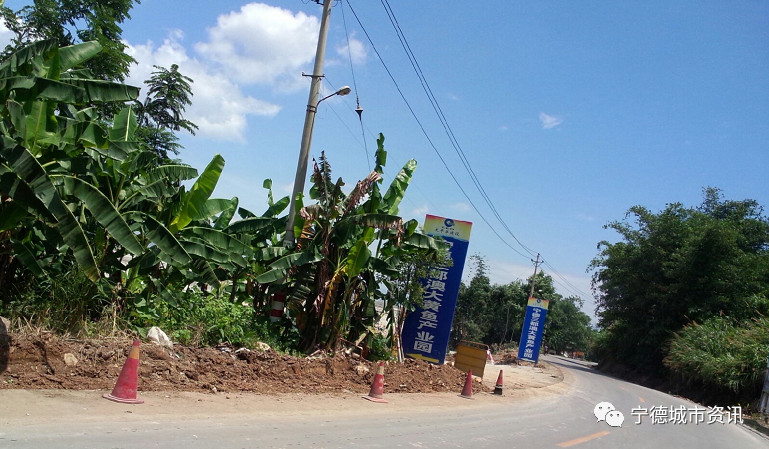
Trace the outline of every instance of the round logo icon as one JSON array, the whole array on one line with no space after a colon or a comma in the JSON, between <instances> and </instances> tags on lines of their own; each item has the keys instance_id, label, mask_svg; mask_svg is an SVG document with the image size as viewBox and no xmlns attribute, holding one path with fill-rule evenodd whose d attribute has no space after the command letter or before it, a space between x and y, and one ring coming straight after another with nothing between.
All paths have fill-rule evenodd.
<instances>
[{"instance_id":1,"label":"round logo icon","mask_svg":"<svg viewBox=\"0 0 769 449\"><path fill-rule=\"evenodd\" d=\"M444 220L444 225L449 228L454 226L454 220L448 218Z\"/></svg>"}]
</instances>

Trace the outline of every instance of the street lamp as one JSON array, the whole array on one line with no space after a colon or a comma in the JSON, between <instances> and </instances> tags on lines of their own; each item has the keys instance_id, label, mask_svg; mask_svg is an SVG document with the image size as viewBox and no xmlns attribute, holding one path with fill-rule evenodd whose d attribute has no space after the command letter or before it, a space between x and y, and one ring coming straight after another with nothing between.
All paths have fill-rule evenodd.
<instances>
[{"instance_id":1,"label":"street lamp","mask_svg":"<svg viewBox=\"0 0 769 449\"><path fill-rule=\"evenodd\" d=\"M344 86L338 90L330 95L327 96L322 98L318 101L318 104L323 101L331 97L336 95L340 96L344 96L348 95L351 91L351 88L348 86Z\"/></svg>"},{"instance_id":2,"label":"street lamp","mask_svg":"<svg viewBox=\"0 0 769 449\"><path fill-rule=\"evenodd\" d=\"M323 101L329 98L337 95L342 96L348 95L351 91L350 86L344 86L335 92L316 101L314 101L318 96L318 84L319 78L313 77L313 82L311 88L310 99L307 107L300 151L295 178L293 191L290 201L288 220L284 240L284 247L292 247L295 242L294 228L295 214L295 202L298 195L303 192L305 182L315 116L317 110L317 106Z\"/></svg>"}]
</instances>

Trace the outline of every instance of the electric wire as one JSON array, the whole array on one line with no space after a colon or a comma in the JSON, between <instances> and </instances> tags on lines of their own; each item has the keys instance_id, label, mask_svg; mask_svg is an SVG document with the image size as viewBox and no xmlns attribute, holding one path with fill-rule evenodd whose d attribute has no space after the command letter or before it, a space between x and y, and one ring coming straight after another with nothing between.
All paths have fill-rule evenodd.
<instances>
[{"instance_id":1,"label":"electric wire","mask_svg":"<svg viewBox=\"0 0 769 449\"><path fill-rule=\"evenodd\" d=\"M348 0L348 5L356 20L361 28L373 50L423 134L454 182L479 216L489 227L494 234L508 247L516 253L525 258L533 256L536 252L521 242L504 221L485 190L456 138L423 73L387 0L381 0L382 4L408 58L419 79L421 84L453 147L458 155L475 186L494 215L508 234L529 254L524 254L502 237L479 209L464 189L431 139L383 58L377 49L370 35L352 6ZM566 290L576 294L580 297L592 297L572 284L550 264L543 262L562 282L554 280Z\"/></svg>"},{"instance_id":2,"label":"electric wire","mask_svg":"<svg viewBox=\"0 0 769 449\"><path fill-rule=\"evenodd\" d=\"M360 105L360 102L354 70L351 50L349 34L344 12L344 2L340 2L340 9L342 13L342 19L344 27L347 44L348 55L354 90L356 95L356 102L357 106L356 111L358 113L360 124L365 153L369 171L371 171L371 162L370 155L368 150L367 141L363 124L362 115L362 109Z\"/></svg>"},{"instance_id":3,"label":"electric wire","mask_svg":"<svg viewBox=\"0 0 769 449\"><path fill-rule=\"evenodd\" d=\"M420 82L454 149L474 184L493 214L515 241L531 255L535 255L535 251L529 248L520 241L504 221L488 195L482 185L460 145L443 112L409 44L389 4L388 0L380 0L383 6L403 48L415 72L420 80Z\"/></svg>"},{"instance_id":4,"label":"electric wire","mask_svg":"<svg viewBox=\"0 0 769 449\"><path fill-rule=\"evenodd\" d=\"M509 248L523 257L528 258L529 256L521 252L502 237L486 218L484 214L480 211L451 170L443 157L427 133L422 123L404 94L392 73L387 66L357 14L348 1L348 5L350 9L367 38L377 56L394 85L426 139L453 180L459 189L479 216L489 227L494 234Z\"/></svg>"},{"instance_id":5,"label":"electric wire","mask_svg":"<svg viewBox=\"0 0 769 449\"><path fill-rule=\"evenodd\" d=\"M355 134L342 117L333 106L333 103L328 103L328 107L347 130L355 141L363 148L363 143L361 143L359 137ZM408 189L414 189L424 198L428 206L435 208L435 206L430 202L429 198L421 189L417 184L410 184ZM323 82L329 86L329 91L334 92L338 90L333 83L329 81L328 77L324 75ZM391 171L389 167L385 166L383 169L383 173L387 179L394 179L395 175ZM405 195L402 200L405 203L410 204L415 208L421 207L413 201L409 195ZM370 135L376 134L364 124ZM349 105L343 96L340 100ZM368 170L371 171L370 165Z\"/></svg>"}]
</instances>

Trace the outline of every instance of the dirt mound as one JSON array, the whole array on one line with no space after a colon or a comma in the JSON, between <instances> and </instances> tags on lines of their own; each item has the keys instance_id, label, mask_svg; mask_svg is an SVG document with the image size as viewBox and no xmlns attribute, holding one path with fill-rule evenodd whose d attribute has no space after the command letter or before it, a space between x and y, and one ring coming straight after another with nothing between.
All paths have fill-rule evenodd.
<instances>
[{"instance_id":1,"label":"dirt mound","mask_svg":"<svg viewBox=\"0 0 769 449\"><path fill-rule=\"evenodd\" d=\"M376 370L376 363L345 356L295 357L279 354L271 350L253 351L225 346L214 348L195 348L176 345L170 350L147 342L141 345L138 387L140 391L236 392L253 392L263 394L296 393L368 393ZM0 389L41 389L110 390L114 387L132 343L122 340L78 340L62 339L50 334L29 336L13 336L7 351L7 369L0 374ZM402 364L390 362L385 365L385 387L388 392L419 393L461 391L467 377L464 373L449 365L437 366L422 361L409 359ZM478 385L479 391L488 391L488 387Z\"/></svg>"}]
</instances>

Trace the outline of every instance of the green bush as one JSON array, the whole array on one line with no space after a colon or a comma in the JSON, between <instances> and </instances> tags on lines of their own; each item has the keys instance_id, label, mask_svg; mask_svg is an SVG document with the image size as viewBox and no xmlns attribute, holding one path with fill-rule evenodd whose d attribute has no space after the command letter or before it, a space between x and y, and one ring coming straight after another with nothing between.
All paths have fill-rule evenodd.
<instances>
[{"instance_id":1,"label":"green bush","mask_svg":"<svg viewBox=\"0 0 769 449\"><path fill-rule=\"evenodd\" d=\"M105 318L105 313L109 315L113 312L110 296L110 286L105 282L92 283L80 270L64 271L56 276L37 278L23 286L16 286L11 294L0 307L0 315L13 319L20 318L31 325L64 334L81 334L89 332L93 326Z\"/></svg>"},{"instance_id":2,"label":"green bush","mask_svg":"<svg viewBox=\"0 0 769 449\"><path fill-rule=\"evenodd\" d=\"M663 362L675 374L689 382L699 382L707 386L731 392L741 399L751 400L763 378L769 353L769 319L761 318L745 323L736 323L727 317L714 317L702 323L689 325L675 335L671 341L669 353Z\"/></svg>"},{"instance_id":3,"label":"green bush","mask_svg":"<svg viewBox=\"0 0 769 449\"><path fill-rule=\"evenodd\" d=\"M231 302L227 293L216 293L206 294L195 287L177 294L175 301L165 301L158 298L138 302L132 314L132 325L140 334L145 335L150 326L158 326L174 341L187 345L200 346L208 346L224 342L247 347L255 347L257 342L261 341L282 352L290 352L298 341L298 334L292 338L292 329L282 323L276 324L270 323L267 314L256 314L251 305Z\"/></svg>"},{"instance_id":4,"label":"green bush","mask_svg":"<svg viewBox=\"0 0 769 449\"><path fill-rule=\"evenodd\" d=\"M373 332L369 336L367 340L369 352L367 359L373 361L388 361L394 359L392 352L390 345L388 345L388 337L377 332Z\"/></svg>"}]
</instances>

